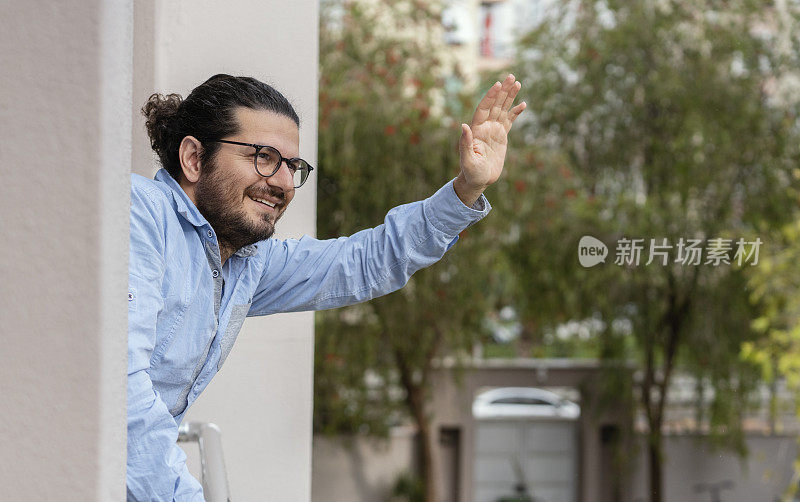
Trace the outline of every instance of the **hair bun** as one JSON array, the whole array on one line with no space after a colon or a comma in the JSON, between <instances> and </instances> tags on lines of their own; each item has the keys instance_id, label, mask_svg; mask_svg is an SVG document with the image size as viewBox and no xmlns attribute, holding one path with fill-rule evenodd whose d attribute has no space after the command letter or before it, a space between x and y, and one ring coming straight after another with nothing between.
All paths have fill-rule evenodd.
<instances>
[{"instance_id":1,"label":"hair bun","mask_svg":"<svg viewBox=\"0 0 800 502\"><path fill-rule=\"evenodd\" d=\"M147 118L145 124L152 148L158 155L163 165L167 165L167 160L169 157L169 152L173 150L171 143L175 137L172 130L172 125L177 114L179 107L183 100L180 95L174 93L166 95L167 96L157 93L151 95L141 110L142 114Z\"/></svg>"}]
</instances>

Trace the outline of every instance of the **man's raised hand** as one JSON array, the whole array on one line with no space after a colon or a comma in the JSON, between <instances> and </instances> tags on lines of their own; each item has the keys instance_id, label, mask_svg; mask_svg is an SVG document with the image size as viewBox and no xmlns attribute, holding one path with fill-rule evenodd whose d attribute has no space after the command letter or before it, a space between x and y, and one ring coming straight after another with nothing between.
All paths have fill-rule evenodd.
<instances>
[{"instance_id":1,"label":"man's raised hand","mask_svg":"<svg viewBox=\"0 0 800 502\"><path fill-rule=\"evenodd\" d=\"M480 196L486 188L498 179L502 171L507 148L507 135L514 121L525 108L527 103L522 102L512 108L514 100L522 85L510 73L503 82L496 82L488 91L477 106L470 125L462 124L462 133L459 146L461 170L454 183L455 192L466 205L471 206Z\"/></svg>"}]
</instances>

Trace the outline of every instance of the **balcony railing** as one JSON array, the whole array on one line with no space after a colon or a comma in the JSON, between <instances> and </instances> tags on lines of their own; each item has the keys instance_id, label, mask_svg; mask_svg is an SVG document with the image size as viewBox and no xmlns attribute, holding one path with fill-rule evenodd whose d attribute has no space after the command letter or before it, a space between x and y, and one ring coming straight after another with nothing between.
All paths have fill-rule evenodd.
<instances>
[{"instance_id":1,"label":"balcony railing","mask_svg":"<svg viewBox=\"0 0 800 502\"><path fill-rule=\"evenodd\" d=\"M201 465L201 481L206 502L230 502L230 495L222 448L220 427L212 423L190 422L179 425L179 431L178 442L198 442Z\"/></svg>"}]
</instances>

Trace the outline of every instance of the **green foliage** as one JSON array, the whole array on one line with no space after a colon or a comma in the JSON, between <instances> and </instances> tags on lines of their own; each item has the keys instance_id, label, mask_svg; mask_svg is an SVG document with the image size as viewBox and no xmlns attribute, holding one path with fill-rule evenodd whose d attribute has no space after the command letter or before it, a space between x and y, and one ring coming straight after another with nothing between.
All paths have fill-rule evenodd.
<instances>
[{"instance_id":1,"label":"green foliage","mask_svg":"<svg viewBox=\"0 0 800 502\"><path fill-rule=\"evenodd\" d=\"M531 341L541 343L547 332L566 320L596 316L606 322L597 349L604 358L636 357L644 371L642 405L653 433L659 435L665 406L660 398L676 365L691 371L717 390L712 403L703 403L712 434L742 450L739 419L756 376L751 365L738 358L740 344L759 338L749 325L756 312L748 301L749 287L742 266L680 265L673 248L669 264L645 264L651 239L667 239L673 246L682 238L732 238L761 236L787 222L796 201L796 179L790 174L798 161L798 94L785 92L798 65L796 17L757 2L605 1L569 1L522 40L516 70L531 113L508 161L513 165L526 159L529 169L513 171L498 190L496 208L508 215L510 237L504 244L515 270L512 297ZM578 239L590 234L610 246L606 263L585 270L577 261ZM646 238L639 266L615 266L615 243L622 238ZM614 328L614 319L631 321L633 344Z\"/></svg>"},{"instance_id":2,"label":"green foliage","mask_svg":"<svg viewBox=\"0 0 800 502\"><path fill-rule=\"evenodd\" d=\"M320 42L321 85L320 100L318 234L323 238L345 235L379 224L391 207L425 198L458 173L459 120L452 119L446 104L463 98L444 95L444 80L450 70L443 66L443 36L437 3L397 2L380 3L351 2L323 8ZM357 431L384 434L387 426L401 419L400 410L417 413L421 402L413 391L424 397L426 380L432 358L448 353L469 353L488 303L484 292L492 262L480 232L464 231L457 245L437 265L418 272L401 291L362 305L318 314L315 366L315 431ZM394 392L401 384L407 395Z\"/></svg>"},{"instance_id":3,"label":"green foliage","mask_svg":"<svg viewBox=\"0 0 800 502\"><path fill-rule=\"evenodd\" d=\"M762 335L757 339L744 343L741 348L741 357L757 366L764 381L773 384L769 407L769 415L773 424L785 403L780 403L775 390L775 382L781 378L785 379L787 386L795 394L794 411L800 418L800 402L797 398L800 393L800 272L797 267L800 256L800 216L794 211L795 220L772 233L771 247L761 258L759 266L748 271L752 302L757 308L760 315L751 322L752 329ZM793 500L798 488L797 482L787 485L783 500ZM800 460L794 460L795 482L800 474ZM800 177L799 171L795 176Z\"/></svg>"},{"instance_id":4,"label":"green foliage","mask_svg":"<svg viewBox=\"0 0 800 502\"><path fill-rule=\"evenodd\" d=\"M791 88L799 67L796 12L780 12L775 5L745 0L726 2L669 0L634 2L578 0L559 4L552 18L522 39L514 69L530 109L515 124L503 179L486 193L495 206L491 225L468 231L438 265L418 273L404 290L367 304L318 314L315 368L315 431L381 432L413 410L410 394L395 395L395 387L423 389L433 356L467 353L478 339L484 313L497 306L514 305L523 328L517 355L565 355L588 350L604 359L638 359L644 375L641 403L658 449L664 414L663 396L675 368L692 372L715 397L698 403L698 414L716 441L743 451L740 420L757 377L754 362L767 374L799 374L796 282L794 241L776 230L800 232L790 225L797 202L800 94ZM377 224L391 206L423 198L457 172L458 123L466 119L452 110L471 110L467 97L447 95L445 81L453 73L442 43L438 3L395 1L324 3L320 42L320 106L318 231L321 238L345 235ZM762 238L763 249L788 249L756 266L646 264L649 239L715 239ZM578 240L585 235L597 237L611 248L605 264L583 269L577 261ZM564 322L599 318L602 328L586 343L578 344L552 336ZM623 237L648 239L639 266L615 265L615 243ZM488 345L486 354L510 355L508 346Z\"/></svg>"},{"instance_id":5,"label":"green foliage","mask_svg":"<svg viewBox=\"0 0 800 502\"><path fill-rule=\"evenodd\" d=\"M753 320L752 328L762 336L743 345L741 353L744 359L752 362L760 368L763 380L771 383L783 377L789 388L796 394L800 393L800 272L798 268L800 257L800 215L795 211L795 220L772 233L771 246L761 257L759 266L748 271L752 302L757 308L760 315ZM774 420L780 406L774 394L770 404L770 415ZM800 178L800 171L795 171L794 176Z\"/></svg>"},{"instance_id":6,"label":"green foliage","mask_svg":"<svg viewBox=\"0 0 800 502\"><path fill-rule=\"evenodd\" d=\"M392 502L424 502L424 485L419 477L407 472L402 472L396 480L392 490Z\"/></svg>"}]
</instances>

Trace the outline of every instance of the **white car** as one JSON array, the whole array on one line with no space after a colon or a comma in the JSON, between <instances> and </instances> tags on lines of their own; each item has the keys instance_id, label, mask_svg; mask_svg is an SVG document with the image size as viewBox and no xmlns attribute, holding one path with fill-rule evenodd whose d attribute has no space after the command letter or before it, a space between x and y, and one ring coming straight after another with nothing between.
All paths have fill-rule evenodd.
<instances>
[{"instance_id":1,"label":"white car","mask_svg":"<svg viewBox=\"0 0 800 502\"><path fill-rule=\"evenodd\" d=\"M576 420L580 415L580 408L577 404L562 398L554 393L533 387L502 387L483 392L476 397L473 403L473 415L476 419L491 418L507 418L511 417L522 418L553 418L571 420Z\"/></svg>"}]
</instances>

